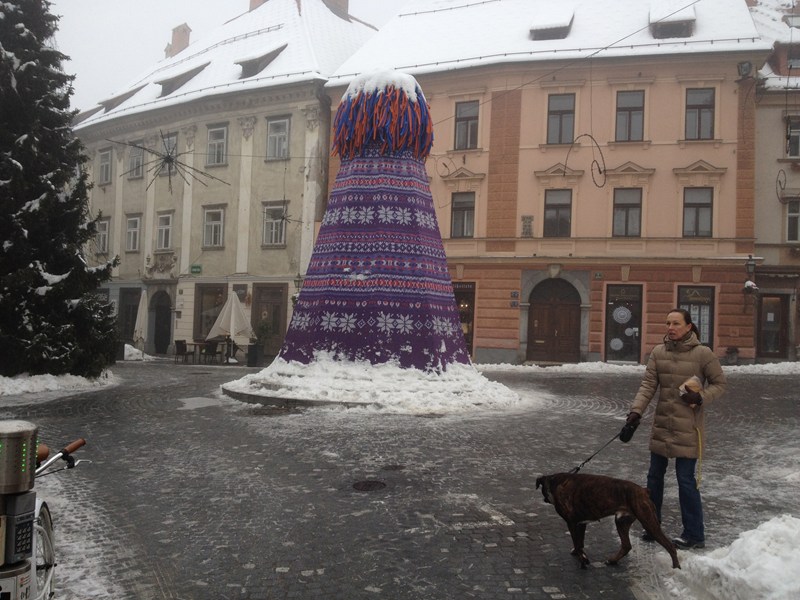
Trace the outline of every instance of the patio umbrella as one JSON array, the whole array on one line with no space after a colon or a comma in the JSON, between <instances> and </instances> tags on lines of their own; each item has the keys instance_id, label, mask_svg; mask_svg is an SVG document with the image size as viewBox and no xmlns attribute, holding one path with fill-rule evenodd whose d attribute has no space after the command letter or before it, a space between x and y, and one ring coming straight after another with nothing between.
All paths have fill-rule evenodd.
<instances>
[{"instance_id":1,"label":"patio umbrella","mask_svg":"<svg viewBox=\"0 0 800 600\"><path fill-rule=\"evenodd\" d=\"M146 290L142 290L136 316L133 333L133 340L138 349L141 343L141 350L144 351L144 344L146 339L147 329L148 308L147 295Z\"/></svg>"},{"instance_id":2,"label":"patio umbrella","mask_svg":"<svg viewBox=\"0 0 800 600\"><path fill-rule=\"evenodd\" d=\"M218 315L206 338L208 340L222 336L228 336L241 345L246 345L254 334L246 314L237 294L234 293L229 295Z\"/></svg>"}]
</instances>

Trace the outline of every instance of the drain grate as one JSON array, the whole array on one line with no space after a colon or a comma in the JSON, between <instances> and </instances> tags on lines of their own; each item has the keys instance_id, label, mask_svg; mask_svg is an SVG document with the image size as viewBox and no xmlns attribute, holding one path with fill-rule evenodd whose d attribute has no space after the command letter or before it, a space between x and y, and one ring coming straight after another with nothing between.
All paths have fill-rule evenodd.
<instances>
[{"instance_id":1,"label":"drain grate","mask_svg":"<svg viewBox=\"0 0 800 600\"><path fill-rule=\"evenodd\" d=\"M366 480L354 483L352 487L356 490L363 492L376 491L385 488L386 484L383 482L375 480Z\"/></svg>"}]
</instances>

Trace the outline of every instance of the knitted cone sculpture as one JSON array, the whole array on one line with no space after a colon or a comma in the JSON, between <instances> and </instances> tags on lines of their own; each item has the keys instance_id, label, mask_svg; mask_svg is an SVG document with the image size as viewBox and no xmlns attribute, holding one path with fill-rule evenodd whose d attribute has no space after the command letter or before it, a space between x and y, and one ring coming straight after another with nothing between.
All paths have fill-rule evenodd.
<instances>
[{"instance_id":1,"label":"knitted cone sculpture","mask_svg":"<svg viewBox=\"0 0 800 600\"><path fill-rule=\"evenodd\" d=\"M414 78L398 72L382 72L360 77L349 86L335 116L333 152L342 159L304 281L280 355L283 360L310 364L320 352L339 361L366 361L372 364L392 363L402 368L442 373L453 363L470 364L463 335L424 163L434 139L427 102Z\"/></svg>"}]
</instances>

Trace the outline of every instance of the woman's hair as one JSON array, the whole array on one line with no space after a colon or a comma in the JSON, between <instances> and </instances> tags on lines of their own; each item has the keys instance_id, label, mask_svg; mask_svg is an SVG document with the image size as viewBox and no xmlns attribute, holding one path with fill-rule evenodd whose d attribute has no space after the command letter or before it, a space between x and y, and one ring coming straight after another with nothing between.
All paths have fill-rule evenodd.
<instances>
[{"instance_id":1,"label":"woman's hair","mask_svg":"<svg viewBox=\"0 0 800 600\"><path fill-rule=\"evenodd\" d=\"M691 330L699 337L699 331L696 325L693 323L691 315L686 309L680 308L674 308L669 311L669 313L678 313L682 315L686 324L691 326Z\"/></svg>"}]
</instances>

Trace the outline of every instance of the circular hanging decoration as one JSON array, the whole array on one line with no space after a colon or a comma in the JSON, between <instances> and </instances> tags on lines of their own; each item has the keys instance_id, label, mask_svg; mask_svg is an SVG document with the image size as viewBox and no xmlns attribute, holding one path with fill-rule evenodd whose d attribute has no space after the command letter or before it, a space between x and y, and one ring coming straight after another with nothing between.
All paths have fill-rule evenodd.
<instances>
[{"instance_id":1,"label":"circular hanging decoration","mask_svg":"<svg viewBox=\"0 0 800 600\"><path fill-rule=\"evenodd\" d=\"M630 327L628 328L626 328L624 332L626 336L628 336L630 337L634 335L635 331L635 329Z\"/></svg>"},{"instance_id":2,"label":"circular hanging decoration","mask_svg":"<svg viewBox=\"0 0 800 600\"><path fill-rule=\"evenodd\" d=\"M617 351L621 350L622 349L624 344L622 340L618 338L614 338L610 341L609 345L612 350Z\"/></svg>"},{"instance_id":3,"label":"circular hanging decoration","mask_svg":"<svg viewBox=\"0 0 800 600\"><path fill-rule=\"evenodd\" d=\"M615 308L612 314L613 318L616 322L620 324L624 324L631 320L632 314L628 307L620 306Z\"/></svg>"}]
</instances>

